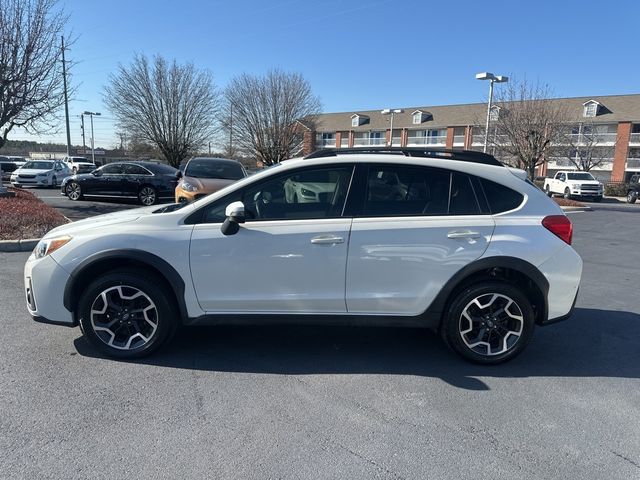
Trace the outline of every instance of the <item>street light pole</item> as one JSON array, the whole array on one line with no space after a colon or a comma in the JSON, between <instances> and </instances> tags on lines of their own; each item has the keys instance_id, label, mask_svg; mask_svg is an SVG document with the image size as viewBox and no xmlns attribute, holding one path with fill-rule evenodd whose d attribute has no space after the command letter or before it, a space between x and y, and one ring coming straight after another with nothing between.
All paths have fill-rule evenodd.
<instances>
[{"instance_id":1,"label":"street light pole","mask_svg":"<svg viewBox=\"0 0 640 480\"><path fill-rule=\"evenodd\" d=\"M487 149L489 134L489 129L490 117L493 99L493 93L494 83L503 83L508 82L508 76L495 75L489 72L483 72L476 74L476 79L481 80L489 80L490 84L489 93L489 100L488 100L484 139L483 152L486 153Z\"/></svg>"},{"instance_id":2,"label":"street light pole","mask_svg":"<svg viewBox=\"0 0 640 480\"><path fill-rule=\"evenodd\" d=\"M393 147L393 133L394 115L399 113L403 113L405 111L402 109L383 109L381 112L382 115L391 115L390 122L390 132L389 147Z\"/></svg>"},{"instance_id":3,"label":"street light pole","mask_svg":"<svg viewBox=\"0 0 640 480\"><path fill-rule=\"evenodd\" d=\"M91 119L91 139L92 159L92 163L96 164L95 163L94 139L93 116L99 116L102 114L99 112L92 112L86 111L85 110L84 115L89 115Z\"/></svg>"}]
</instances>

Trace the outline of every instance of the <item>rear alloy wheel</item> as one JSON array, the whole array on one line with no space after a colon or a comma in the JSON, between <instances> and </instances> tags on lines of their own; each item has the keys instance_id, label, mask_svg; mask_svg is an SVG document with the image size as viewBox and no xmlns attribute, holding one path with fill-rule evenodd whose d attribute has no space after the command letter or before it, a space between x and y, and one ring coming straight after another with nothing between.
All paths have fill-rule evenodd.
<instances>
[{"instance_id":1,"label":"rear alloy wheel","mask_svg":"<svg viewBox=\"0 0 640 480\"><path fill-rule=\"evenodd\" d=\"M154 351L170 338L175 330L177 315L173 306L168 300L171 296L162 285L161 280L148 275L126 270L118 270L100 277L89 286L80 299L79 308L80 324L87 339L97 348L109 356L121 358L133 358L148 355Z\"/></svg>"},{"instance_id":2,"label":"rear alloy wheel","mask_svg":"<svg viewBox=\"0 0 640 480\"><path fill-rule=\"evenodd\" d=\"M628 192L627 197L626 196L627 203L632 204L636 202L636 197L633 192Z\"/></svg>"},{"instance_id":3,"label":"rear alloy wheel","mask_svg":"<svg viewBox=\"0 0 640 480\"><path fill-rule=\"evenodd\" d=\"M71 181L65 188L65 192L67 196L70 200L75 201L82 199L82 190L79 184L75 181Z\"/></svg>"},{"instance_id":4,"label":"rear alloy wheel","mask_svg":"<svg viewBox=\"0 0 640 480\"><path fill-rule=\"evenodd\" d=\"M564 191L564 198L567 199L571 199L571 195L570 190L567 186Z\"/></svg>"},{"instance_id":5,"label":"rear alloy wheel","mask_svg":"<svg viewBox=\"0 0 640 480\"><path fill-rule=\"evenodd\" d=\"M441 332L446 343L455 351L467 360L484 364L496 364L512 359L523 350L532 338L534 327L534 312L528 299L520 290L513 286L498 282L489 282L468 287L457 296L450 305Z\"/></svg>"},{"instance_id":6,"label":"rear alloy wheel","mask_svg":"<svg viewBox=\"0 0 640 480\"><path fill-rule=\"evenodd\" d=\"M139 190L138 198L141 204L148 206L155 204L157 200L157 195L156 191L153 187L149 186L144 186Z\"/></svg>"}]
</instances>

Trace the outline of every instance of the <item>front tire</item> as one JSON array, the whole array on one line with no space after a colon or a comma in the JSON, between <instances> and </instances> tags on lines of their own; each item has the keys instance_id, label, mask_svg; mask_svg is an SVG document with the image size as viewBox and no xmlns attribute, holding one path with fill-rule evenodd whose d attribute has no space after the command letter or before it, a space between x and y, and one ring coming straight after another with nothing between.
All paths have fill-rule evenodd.
<instances>
[{"instance_id":1,"label":"front tire","mask_svg":"<svg viewBox=\"0 0 640 480\"><path fill-rule=\"evenodd\" d=\"M139 192L138 197L140 203L146 206L150 206L156 203L157 199L157 194L156 189L152 187L147 185L142 187Z\"/></svg>"},{"instance_id":2,"label":"front tire","mask_svg":"<svg viewBox=\"0 0 640 480\"><path fill-rule=\"evenodd\" d=\"M628 192L626 199L628 204L633 204L635 203L637 198L632 191Z\"/></svg>"},{"instance_id":3,"label":"front tire","mask_svg":"<svg viewBox=\"0 0 640 480\"><path fill-rule=\"evenodd\" d=\"M72 181L65 187L65 192L68 198L73 201L81 200L83 196L81 187L76 181Z\"/></svg>"},{"instance_id":4,"label":"front tire","mask_svg":"<svg viewBox=\"0 0 640 480\"><path fill-rule=\"evenodd\" d=\"M450 304L441 327L441 334L446 344L465 359L475 363L486 364L498 364L512 359L522 352L532 338L534 327L534 311L527 297L517 287L501 282L487 282L469 286L459 293Z\"/></svg>"},{"instance_id":5,"label":"front tire","mask_svg":"<svg viewBox=\"0 0 640 480\"><path fill-rule=\"evenodd\" d=\"M564 195L563 195L565 199L569 200L571 199L571 195L570 190L567 186L564 191Z\"/></svg>"},{"instance_id":6,"label":"front tire","mask_svg":"<svg viewBox=\"0 0 640 480\"><path fill-rule=\"evenodd\" d=\"M57 188L58 185L56 176L54 175L52 178L51 184L51 188Z\"/></svg>"},{"instance_id":7,"label":"front tire","mask_svg":"<svg viewBox=\"0 0 640 480\"><path fill-rule=\"evenodd\" d=\"M171 338L176 329L178 316L174 306L169 300L172 296L161 280L145 273L124 269L120 269L100 276L89 285L80 298L78 313L82 330L88 341L99 350L109 356L117 358L137 358L151 354Z\"/></svg>"},{"instance_id":8,"label":"front tire","mask_svg":"<svg viewBox=\"0 0 640 480\"><path fill-rule=\"evenodd\" d=\"M545 192L548 197L552 197L553 195L551 191L550 190L549 185L548 185L546 186L545 187Z\"/></svg>"}]
</instances>

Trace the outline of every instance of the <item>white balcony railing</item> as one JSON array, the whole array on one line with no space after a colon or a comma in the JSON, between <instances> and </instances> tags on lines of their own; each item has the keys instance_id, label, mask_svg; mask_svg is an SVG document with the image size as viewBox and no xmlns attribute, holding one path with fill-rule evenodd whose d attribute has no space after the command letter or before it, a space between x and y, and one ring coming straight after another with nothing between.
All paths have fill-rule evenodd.
<instances>
[{"instance_id":1,"label":"white balcony railing","mask_svg":"<svg viewBox=\"0 0 640 480\"><path fill-rule=\"evenodd\" d=\"M356 137L354 140L354 147L367 146L386 146L386 138L371 138L367 137L361 138Z\"/></svg>"},{"instance_id":2,"label":"white balcony railing","mask_svg":"<svg viewBox=\"0 0 640 480\"><path fill-rule=\"evenodd\" d=\"M343 137L342 135L340 146L342 148L348 148L349 144L349 139L348 135L344 135Z\"/></svg>"},{"instance_id":3,"label":"white balcony railing","mask_svg":"<svg viewBox=\"0 0 640 480\"><path fill-rule=\"evenodd\" d=\"M420 137L412 136L407 137L407 145L446 145L446 135L440 135L436 136Z\"/></svg>"},{"instance_id":4,"label":"white balcony railing","mask_svg":"<svg viewBox=\"0 0 640 480\"><path fill-rule=\"evenodd\" d=\"M464 145L465 137L465 135L454 135L453 141L453 145L456 146L460 146Z\"/></svg>"},{"instance_id":5,"label":"white balcony railing","mask_svg":"<svg viewBox=\"0 0 640 480\"><path fill-rule=\"evenodd\" d=\"M336 146L336 142L335 138L331 139L320 139L316 140L316 147L319 148L332 148Z\"/></svg>"},{"instance_id":6,"label":"white balcony railing","mask_svg":"<svg viewBox=\"0 0 640 480\"><path fill-rule=\"evenodd\" d=\"M640 133L631 133L630 138L630 143L639 144L640 144Z\"/></svg>"},{"instance_id":7,"label":"white balcony railing","mask_svg":"<svg viewBox=\"0 0 640 480\"><path fill-rule=\"evenodd\" d=\"M596 144L615 143L617 138L617 133L597 133L592 134L571 134L571 143L579 145L584 144Z\"/></svg>"},{"instance_id":8,"label":"white balcony railing","mask_svg":"<svg viewBox=\"0 0 640 480\"><path fill-rule=\"evenodd\" d=\"M626 166L627 169L632 168L636 169L639 168L640 168L640 159L627 159Z\"/></svg>"}]
</instances>

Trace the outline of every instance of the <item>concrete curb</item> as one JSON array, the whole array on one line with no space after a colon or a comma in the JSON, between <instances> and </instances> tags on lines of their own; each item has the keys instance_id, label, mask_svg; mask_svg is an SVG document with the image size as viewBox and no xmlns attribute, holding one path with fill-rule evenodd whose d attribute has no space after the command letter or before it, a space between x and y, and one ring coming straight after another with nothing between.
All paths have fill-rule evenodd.
<instances>
[{"instance_id":1,"label":"concrete curb","mask_svg":"<svg viewBox=\"0 0 640 480\"><path fill-rule=\"evenodd\" d=\"M579 207L573 206L561 206L561 209L566 212L574 212L593 211L592 207L588 206Z\"/></svg>"},{"instance_id":2,"label":"concrete curb","mask_svg":"<svg viewBox=\"0 0 640 480\"><path fill-rule=\"evenodd\" d=\"M36 245L39 241L39 239L22 239L18 240L0 240L0 252L27 252L33 250Z\"/></svg>"}]
</instances>

